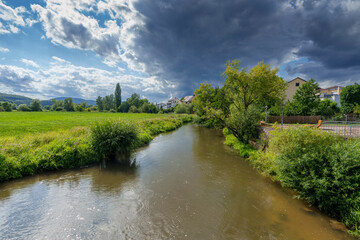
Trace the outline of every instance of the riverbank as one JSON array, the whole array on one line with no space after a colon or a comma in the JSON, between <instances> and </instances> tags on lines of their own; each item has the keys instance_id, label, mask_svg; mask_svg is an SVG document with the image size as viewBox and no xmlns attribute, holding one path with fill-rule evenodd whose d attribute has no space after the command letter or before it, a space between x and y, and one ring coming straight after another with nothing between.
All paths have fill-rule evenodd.
<instances>
[{"instance_id":1,"label":"riverbank","mask_svg":"<svg viewBox=\"0 0 360 240\"><path fill-rule=\"evenodd\" d=\"M358 237L360 236L360 194L358 191L360 184L360 139L345 139L341 137L331 135L318 129L306 128L294 128L284 129L276 128L268 135L264 135L257 143L260 150L256 150L250 145L246 145L240 142L226 130L223 131L226 138L225 143L238 151L240 155L245 156L258 171L275 181L279 181L283 186L293 189L298 193L297 197L305 200L310 204L316 206L321 210L330 216L336 218L347 226L351 234Z\"/></svg>"},{"instance_id":2,"label":"riverbank","mask_svg":"<svg viewBox=\"0 0 360 240\"><path fill-rule=\"evenodd\" d=\"M6 135L0 138L0 181L4 181L53 170L76 168L96 163L102 160L98 153L94 151L91 141L91 133L90 126L96 122L92 121L88 126L74 127L70 129L63 129L50 131L37 134L17 134L20 132L16 130L14 136L10 136ZM152 119L139 119L127 120L132 122L137 126L138 132L138 136L133 147L138 148L148 143L157 135L161 133L171 131L192 120L192 116L182 116L178 115L156 118L155 114ZM117 115L113 114L113 119Z\"/></svg>"}]
</instances>

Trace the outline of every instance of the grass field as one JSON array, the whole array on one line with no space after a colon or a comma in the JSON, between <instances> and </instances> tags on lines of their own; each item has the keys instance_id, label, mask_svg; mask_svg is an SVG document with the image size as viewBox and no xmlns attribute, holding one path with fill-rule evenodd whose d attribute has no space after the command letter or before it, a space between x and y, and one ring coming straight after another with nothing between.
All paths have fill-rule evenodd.
<instances>
[{"instance_id":1,"label":"grass field","mask_svg":"<svg viewBox=\"0 0 360 240\"><path fill-rule=\"evenodd\" d=\"M73 128L74 127L84 127L89 126L97 121L108 119L137 120L142 120L158 118L165 118L173 115L165 114L151 114L129 113L110 113L88 112L0 112L0 137L11 136L19 136L37 133L42 133L50 131L64 130Z\"/></svg>"},{"instance_id":2,"label":"grass field","mask_svg":"<svg viewBox=\"0 0 360 240\"><path fill-rule=\"evenodd\" d=\"M110 121L110 125L107 126L101 137L105 145L101 150L120 144L126 137L126 129L114 133L117 129L112 130L111 126L124 125L128 124L133 125L136 133L134 136L134 143L125 146L130 149L135 149L148 143L158 134L174 130L183 124L192 120L192 116L187 115L165 114L94 113L89 112L85 113L69 112L0 112L0 182L3 181L43 172L64 169L75 168L99 162L106 157L104 152L93 150L99 145L95 145L93 129L96 123L101 125Z\"/></svg>"}]
</instances>

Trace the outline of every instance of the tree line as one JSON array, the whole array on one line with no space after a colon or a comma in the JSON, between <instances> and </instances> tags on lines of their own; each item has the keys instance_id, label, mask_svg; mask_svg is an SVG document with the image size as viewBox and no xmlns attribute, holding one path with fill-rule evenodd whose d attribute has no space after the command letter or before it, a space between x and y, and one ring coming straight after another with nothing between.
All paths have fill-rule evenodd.
<instances>
[{"instance_id":1,"label":"tree line","mask_svg":"<svg viewBox=\"0 0 360 240\"><path fill-rule=\"evenodd\" d=\"M130 97L125 100L127 101L122 102L121 92L121 88L119 83L116 84L114 95L112 94L102 97L98 96L96 100L97 108L99 112L108 111L112 112L133 113L157 113L158 111L157 107L153 104L149 102L146 98L141 99L139 94L133 93Z\"/></svg>"}]
</instances>

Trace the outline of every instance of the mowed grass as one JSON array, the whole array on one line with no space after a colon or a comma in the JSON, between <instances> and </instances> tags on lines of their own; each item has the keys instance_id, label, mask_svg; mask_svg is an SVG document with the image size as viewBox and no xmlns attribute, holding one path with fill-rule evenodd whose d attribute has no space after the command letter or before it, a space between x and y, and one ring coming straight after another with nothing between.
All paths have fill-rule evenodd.
<instances>
[{"instance_id":1,"label":"mowed grass","mask_svg":"<svg viewBox=\"0 0 360 240\"><path fill-rule=\"evenodd\" d=\"M131 113L112 113L90 112L0 112L0 137L16 136L20 136L38 133L42 133L51 131L66 130L75 127L88 127L96 122L107 119L136 120L141 120L165 118L171 116L168 114L153 114Z\"/></svg>"}]
</instances>

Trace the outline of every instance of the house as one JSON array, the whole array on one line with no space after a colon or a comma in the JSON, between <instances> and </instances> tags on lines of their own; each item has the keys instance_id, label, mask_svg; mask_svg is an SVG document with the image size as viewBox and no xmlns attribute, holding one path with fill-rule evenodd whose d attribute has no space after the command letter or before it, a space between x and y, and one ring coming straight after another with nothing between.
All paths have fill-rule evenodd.
<instances>
[{"instance_id":1,"label":"house","mask_svg":"<svg viewBox=\"0 0 360 240\"><path fill-rule=\"evenodd\" d=\"M182 101L182 102L186 104L190 104L193 100L195 96L196 95L192 95L190 96L185 96Z\"/></svg>"},{"instance_id":2,"label":"house","mask_svg":"<svg viewBox=\"0 0 360 240\"><path fill-rule=\"evenodd\" d=\"M329 99L336 102L338 107L340 107L341 106L340 101L340 94L343 88L342 86L334 86L327 88L323 88L319 89L320 98L321 100L328 99Z\"/></svg>"},{"instance_id":3,"label":"house","mask_svg":"<svg viewBox=\"0 0 360 240\"><path fill-rule=\"evenodd\" d=\"M288 82L287 83L286 96L285 101L292 101L295 94L298 88L302 85L307 82L303 79L299 77L296 77L296 78Z\"/></svg>"},{"instance_id":4,"label":"house","mask_svg":"<svg viewBox=\"0 0 360 240\"><path fill-rule=\"evenodd\" d=\"M167 104L165 103L157 103L155 104L156 106L159 110L163 109L167 109Z\"/></svg>"},{"instance_id":5,"label":"house","mask_svg":"<svg viewBox=\"0 0 360 240\"><path fill-rule=\"evenodd\" d=\"M180 103L180 100L177 98L172 98L168 100L167 104L167 108L171 108L176 106L176 105Z\"/></svg>"}]
</instances>

